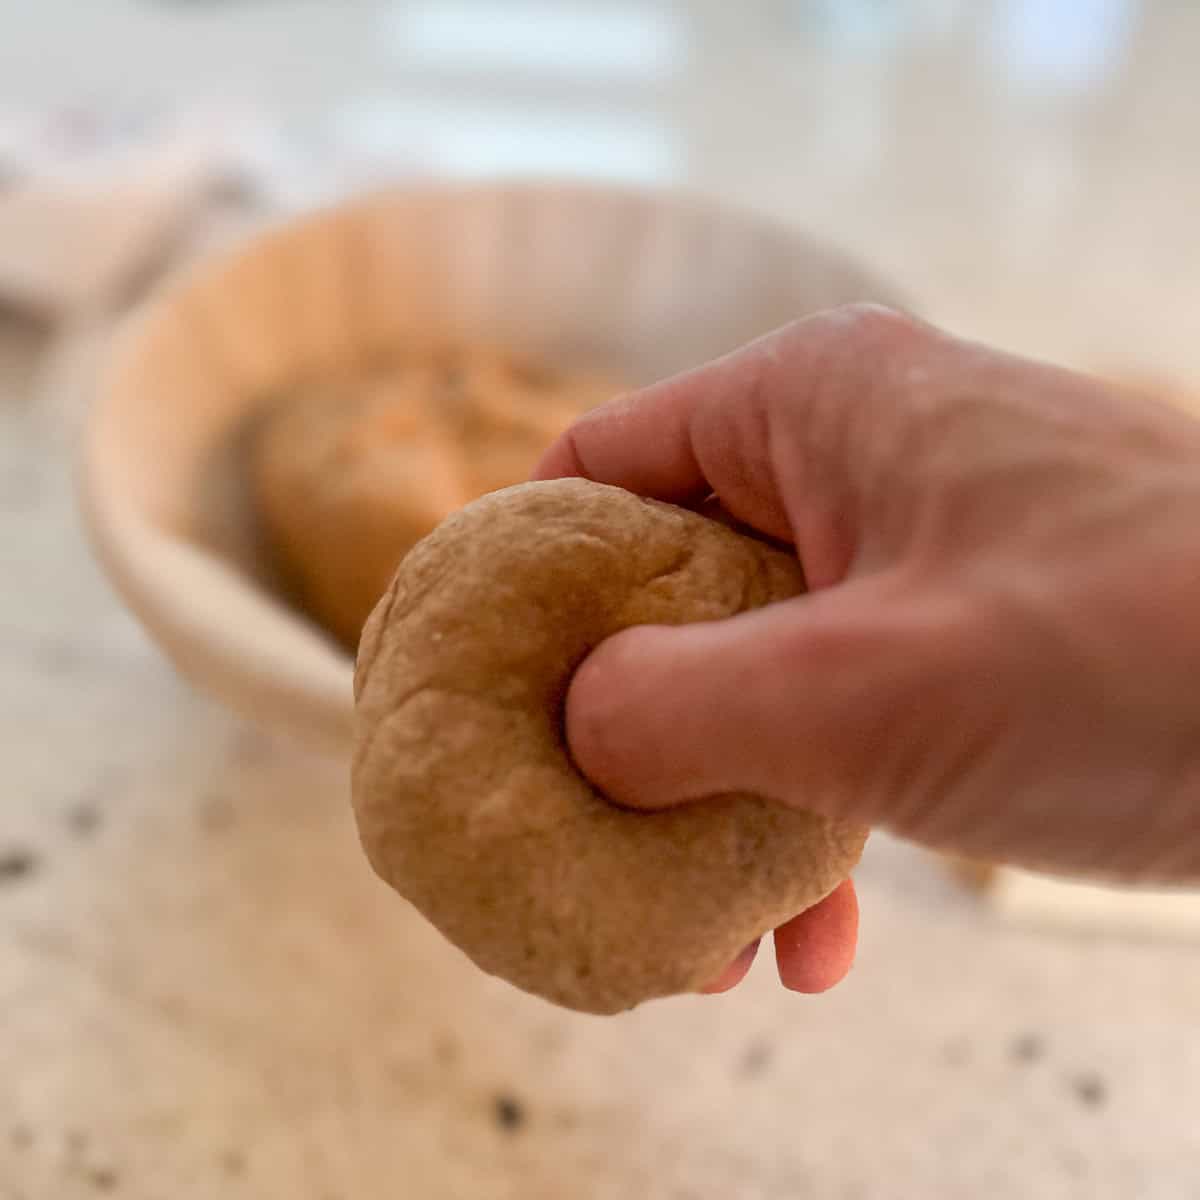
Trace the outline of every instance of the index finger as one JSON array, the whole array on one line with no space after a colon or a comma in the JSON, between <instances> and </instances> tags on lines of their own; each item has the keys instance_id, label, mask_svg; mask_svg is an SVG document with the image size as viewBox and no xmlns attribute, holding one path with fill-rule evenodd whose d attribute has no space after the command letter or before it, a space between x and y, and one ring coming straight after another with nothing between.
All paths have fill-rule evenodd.
<instances>
[{"instance_id":1,"label":"index finger","mask_svg":"<svg viewBox=\"0 0 1200 1200\"><path fill-rule=\"evenodd\" d=\"M807 513L824 512L836 498L829 471L849 471L846 461L830 462L828 453L814 453L814 412L819 408L849 411L853 398L874 385L896 348L911 336L912 322L875 306L854 305L815 314L784 327L716 361L618 399L583 416L550 447L534 471L536 480L575 475L673 503L692 504L714 492L737 519L772 537L790 541L793 533L779 473L787 474L795 502Z\"/></svg>"},{"instance_id":2,"label":"index finger","mask_svg":"<svg viewBox=\"0 0 1200 1200\"><path fill-rule=\"evenodd\" d=\"M744 524L778 540L791 540L791 529L770 457L768 412L779 384L779 364L785 361L781 341L790 334L785 328L718 360L616 400L582 417L549 449L537 468L534 478L578 476L622 487L643 496L691 506L716 493L729 513Z\"/></svg>"}]
</instances>

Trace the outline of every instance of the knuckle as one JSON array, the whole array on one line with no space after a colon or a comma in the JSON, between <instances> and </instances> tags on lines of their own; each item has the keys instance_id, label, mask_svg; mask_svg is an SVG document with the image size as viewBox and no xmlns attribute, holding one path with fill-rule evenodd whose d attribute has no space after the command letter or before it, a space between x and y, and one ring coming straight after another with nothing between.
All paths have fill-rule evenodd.
<instances>
[{"instance_id":1,"label":"knuckle","mask_svg":"<svg viewBox=\"0 0 1200 1200\"><path fill-rule=\"evenodd\" d=\"M829 310L824 316L831 334L848 352L859 353L866 351L895 350L920 342L926 335L926 327L910 315L889 307L871 302L854 302Z\"/></svg>"}]
</instances>

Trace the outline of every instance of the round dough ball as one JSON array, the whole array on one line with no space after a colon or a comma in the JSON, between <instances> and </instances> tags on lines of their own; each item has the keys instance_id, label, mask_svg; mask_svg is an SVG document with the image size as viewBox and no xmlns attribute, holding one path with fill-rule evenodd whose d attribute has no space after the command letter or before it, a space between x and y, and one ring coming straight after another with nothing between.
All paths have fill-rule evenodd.
<instances>
[{"instance_id":1,"label":"round dough ball","mask_svg":"<svg viewBox=\"0 0 1200 1200\"><path fill-rule=\"evenodd\" d=\"M271 407L255 438L252 469L258 507L284 577L307 611L351 649L356 648L362 627L404 553L452 510L476 496L527 479L542 451L578 414L612 392L598 377L539 370L492 350L481 349L468 352L434 351L378 363L301 387Z\"/></svg>"},{"instance_id":2,"label":"round dough ball","mask_svg":"<svg viewBox=\"0 0 1200 1200\"><path fill-rule=\"evenodd\" d=\"M757 937L823 898L848 876L861 854L866 831L747 795L726 796L658 812L630 812L607 803L573 767L563 740L561 707L570 676L590 651L608 636L631 625L716 620L798 594L804 584L797 560L700 515L598 484L575 479L519 485L485 496L451 517L407 555L364 631L357 668L353 799L362 842L374 869L483 969L560 1005L593 1013L616 1013L650 998L702 989Z\"/></svg>"},{"instance_id":3,"label":"round dough ball","mask_svg":"<svg viewBox=\"0 0 1200 1200\"><path fill-rule=\"evenodd\" d=\"M430 382L424 371L378 373L350 382L331 382L288 397L270 411L255 440L252 474L257 505L283 575L305 609L352 651L357 645L364 622L383 593L403 553L468 498L455 453L429 419L425 407Z\"/></svg>"},{"instance_id":4,"label":"round dough ball","mask_svg":"<svg viewBox=\"0 0 1200 1200\"><path fill-rule=\"evenodd\" d=\"M548 403L532 405L511 415L502 423L498 421L483 435L462 443L463 482L472 498L527 480L545 449L569 427L581 412L568 405Z\"/></svg>"},{"instance_id":5,"label":"round dough ball","mask_svg":"<svg viewBox=\"0 0 1200 1200\"><path fill-rule=\"evenodd\" d=\"M549 444L582 413L614 395L618 389L600 377L542 369L498 353L478 352L447 361L447 386L438 401L438 418L458 447L464 485L470 498L526 480Z\"/></svg>"}]
</instances>

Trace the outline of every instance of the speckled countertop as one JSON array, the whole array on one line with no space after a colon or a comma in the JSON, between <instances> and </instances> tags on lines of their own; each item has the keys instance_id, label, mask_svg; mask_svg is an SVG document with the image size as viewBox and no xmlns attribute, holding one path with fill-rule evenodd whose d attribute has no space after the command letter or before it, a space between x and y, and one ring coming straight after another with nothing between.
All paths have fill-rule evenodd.
<instances>
[{"instance_id":1,"label":"speckled countertop","mask_svg":"<svg viewBox=\"0 0 1200 1200\"><path fill-rule=\"evenodd\" d=\"M779 991L765 954L743 990L722 1000L674 1000L607 1022L560 1013L480 976L372 879L354 840L343 767L241 722L182 685L125 614L88 558L71 499L68 437L53 397L80 388L91 353L0 316L0 1200L267 1198L271 1200L801 1200L1132 1200L1188 1200L1200 1194L1200 955L1189 945L1031 934L1003 926L918 852L879 839L860 873L865 925L859 964L847 985L821 1000ZM998 98L964 31L850 63L831 51L794 77L766 52L756 72L709 61L716 83L661 103L691 130L690 182L832 232L908 284L932 314L963 330L1069 362L1146 364L1200 377L1194 332L1200 286L1194 61L1200 26L1194 5L1136 5L1127 59L1083 96ZM792 155L788 168L733 135L751 112ZM17 86L39 81L0 50L0 65ZM820 96L839 76L847 102L824 110ZM186 76L166 46L154 72ZM119 70L80 53L80 72ZM948 0L906 8L966 12Z\"/></svg>"},{"instance_id":2,"label":"speckled countertop","mask_svg":"<svg viewBox=\"0 0 1200 1200\"><path fill-rule=\"evenodd\" d=\"M776 988L765 955L744 991L723 1000L675 1000L608 1022L560 1013L477 974L372 879L355 843L342 767L240 723L180 683L122 611L88 559L73 510L61 434L20 393L36 377L38 334L10 323L0 326L0 528L5 584L0 593L0 1008L0 1197L64 1200L106 1193L145 1200L248 1196L294 1200L616 1198L952 1197L1186 1198L1200 1185L1200 958L1193 947L1039 937L1000 927L924 858L891 842L873 846L861 875L865 930L859 966L848 984L826 999L799 999Z\"/></svg>"}]
</instances>

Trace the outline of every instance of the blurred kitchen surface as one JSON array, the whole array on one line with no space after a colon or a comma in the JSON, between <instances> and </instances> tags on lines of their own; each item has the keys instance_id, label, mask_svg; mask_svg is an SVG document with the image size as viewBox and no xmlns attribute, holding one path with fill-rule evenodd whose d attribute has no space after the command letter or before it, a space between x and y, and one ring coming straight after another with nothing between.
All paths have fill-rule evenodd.
<instances>
[{"instance_id":1,"label":"blurred kitchen surface","mask_svg":"<svg viewBox=\"0 0 1200 1200\"><path fill-rule=\"evenodd\" d=\"M1152 376L1200 389L1200 6L1188 0L696 0L692 3L302 0L0 0L0 779L0 1200L78 1197L497 1198L1057 1198L1183 1200L1200 1189L1200 961L1195 946L1163 939L1029 932L1001 923L922 856L881 839L863 868L864 942L852 981L820 1001L780 993L764 958L744 991L722 1001L677 1001L605 1023L557 1013L477 975L369 878L348 818L343 767L241 723L180 683L100 581L77 526L68 470L75 420L92 387L113 316L148 283L181 234L202 245L222 210L287 211L381 179L425 174L564 173L692 187L838 242L897 282L920 311L958 331L1079 367ZM108 140L130 156L122 173L96 149ZM37 182L39 206L16 199Z\"/></svg>"}]
</instances>

